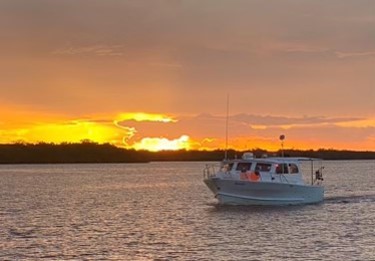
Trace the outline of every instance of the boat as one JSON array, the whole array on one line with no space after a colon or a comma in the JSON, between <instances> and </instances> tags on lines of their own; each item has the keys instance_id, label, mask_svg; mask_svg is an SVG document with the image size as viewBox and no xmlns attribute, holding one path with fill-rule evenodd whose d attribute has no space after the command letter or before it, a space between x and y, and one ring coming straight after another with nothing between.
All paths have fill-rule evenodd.
<instances>
[{"instance_id":1,"label":"boat","mask_svg":"<svg viewBox=\"0 0 375 261\"><path fill-rule=\"evenodd\" d=\"M223 160L219 167L209 164L203 169L204 182L213 193L220 204L229 205L266 205L273 206L292 205L309 204L321 202L324 198L323 175L323 167L320 159L306 158L278 157L264 157L256 158L251 151L243 154L241 159ZM306 176L302 175L306 169L310 169L311 176L305 183ZM321 162L318 165L317 161Z\"/></svg>"}]
</instances>

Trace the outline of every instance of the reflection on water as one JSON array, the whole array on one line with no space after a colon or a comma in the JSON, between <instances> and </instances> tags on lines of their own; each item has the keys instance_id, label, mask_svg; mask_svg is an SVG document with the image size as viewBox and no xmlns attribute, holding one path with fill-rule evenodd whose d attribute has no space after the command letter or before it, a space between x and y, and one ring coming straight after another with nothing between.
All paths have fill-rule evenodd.
<instances>
[{"instance_id":1,"label":"reflection on water","mask_svg":"<svg viewBox=\"0 0 375 261\"><path fill-rule=\"evenodd\" d=\"M211 193L202 182L202 169L205 163L171 163L92 165L34 165L0 166L0 260L211 260L344 260L374 260L375 212L375 198L374 161L325 162L326 197L323 204L281 207L222 206L217 204Z\"/></svg>"}]
</instances>

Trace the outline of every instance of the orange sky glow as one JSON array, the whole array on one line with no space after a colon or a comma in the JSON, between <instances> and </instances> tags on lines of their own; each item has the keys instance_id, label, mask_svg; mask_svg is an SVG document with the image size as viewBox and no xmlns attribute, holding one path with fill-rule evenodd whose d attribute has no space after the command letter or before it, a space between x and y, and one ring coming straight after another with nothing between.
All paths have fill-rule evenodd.
<instances>
[{"instance_id":1,"label":"orange sky glow","mask_svg":"<svg viewBox=\"0 0 375 261\"><path fill-rule=\"evenodd\" d=\"M5 0L0 2L0 33L3 37L0 46L0 143L29 142L77 142L88 140L100 143L110 143L120 147L151 150L212 150L225 148L226 102L229 93L228 147L240 150L259 148L276 151L280 148L279 135L286 134L285 148L314 149L325 148L375 151L375 39L372 32L375 27L375 1L362 2L343 0L330 2L304 1L218 1L142 1L87 1Z\"/></svg>"}]
</instances>

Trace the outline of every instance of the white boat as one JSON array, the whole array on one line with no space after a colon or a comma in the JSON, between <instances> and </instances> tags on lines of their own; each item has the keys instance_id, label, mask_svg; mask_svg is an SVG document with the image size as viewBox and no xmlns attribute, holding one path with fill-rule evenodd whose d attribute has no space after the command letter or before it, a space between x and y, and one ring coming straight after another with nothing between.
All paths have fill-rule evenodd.
<instances>
[{"instance_id":1,"label":"white boat","mask_svg":"<svg viewBox=\"0 0 375 261\"><path fill-rule=\"evenodd\" d=\"M286 157L276 158L254 158L252 153L244 153L242 159L224 160L217 171L214 165L207 165L204 171L204 182L213 193L218 200L220 204L239 205L273 205L277 206L284 205L292 205L316 203L323 201L324 195L324 188L322 184L323 178L322 172L324 167L320 165L317 169L316 159L304 158L290 158ZM311 163L306 167L310 168L311 176L308 183L304 181L304 177L302 173L302 161L308 161Z\"/></svg>"}]
</instances>

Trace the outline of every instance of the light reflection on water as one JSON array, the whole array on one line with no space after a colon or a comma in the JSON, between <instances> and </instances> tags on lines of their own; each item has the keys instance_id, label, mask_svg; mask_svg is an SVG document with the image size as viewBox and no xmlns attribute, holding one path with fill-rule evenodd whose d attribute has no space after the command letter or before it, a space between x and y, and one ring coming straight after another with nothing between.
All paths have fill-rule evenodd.
<instances>
[{"instance_id":1,"label":"light reflection on water","mask_svg":"<svg viewBox=\"0 0 375 261\"><path fill-rule=\"evenodd\" d=\"M326 198L324 203L314 205L281 207L253 207L219 206L202 181L202 169L205 163L173 163L86 165L0 165L0 260L202 260L279 260L283 259L312 260L374 260L375 256L375 161L337 161L325 163Z\"/></svg>"}]
</instances>

